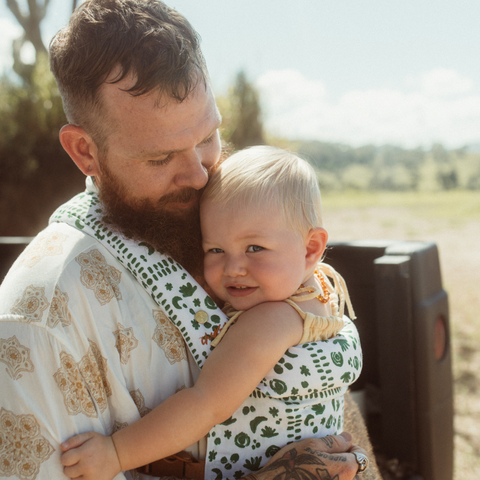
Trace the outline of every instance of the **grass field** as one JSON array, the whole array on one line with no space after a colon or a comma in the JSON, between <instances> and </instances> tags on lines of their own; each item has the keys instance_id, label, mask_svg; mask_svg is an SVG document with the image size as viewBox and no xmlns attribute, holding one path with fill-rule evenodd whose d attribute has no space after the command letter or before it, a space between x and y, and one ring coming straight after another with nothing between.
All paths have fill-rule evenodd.
<instances>
[{"instance_id":1,"label":"grass field","mask_svg":"<svg viewBox=\"0 0 480 480\"><path fill-rule=\"evenodd\" d=\"M363 193L359 192L343 193L327 193L323 194L324 222L331 240L342 241L365 239L386 239L434 241L439 249L444 289L448 291L449 296L453 351L453 365L455 397L455 480L480 479L480 322L478 318L480 307L479 281L480 277L480 192L466 192L453 191L438 193Z\"/></svg>"}]
</instances>

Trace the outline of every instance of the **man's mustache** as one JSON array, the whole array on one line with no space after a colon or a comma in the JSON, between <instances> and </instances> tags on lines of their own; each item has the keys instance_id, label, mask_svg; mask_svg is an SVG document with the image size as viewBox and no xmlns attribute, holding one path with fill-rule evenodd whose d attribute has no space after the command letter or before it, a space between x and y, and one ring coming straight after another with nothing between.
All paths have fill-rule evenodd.
<instances>
[{"instance_id":1,"label":"man's mustache","mask_svg":"<svg viewBox=\"0 0 480 480\"><path fill-rule=\"evenodd\" d=\"M166 207L170 204L175 203L187 203L199 198L204 189L196 190L193 188L186 188L178 192L173 192L164 196L160 198L156 206L160 208Z\"/></svg>"}]
</instances>

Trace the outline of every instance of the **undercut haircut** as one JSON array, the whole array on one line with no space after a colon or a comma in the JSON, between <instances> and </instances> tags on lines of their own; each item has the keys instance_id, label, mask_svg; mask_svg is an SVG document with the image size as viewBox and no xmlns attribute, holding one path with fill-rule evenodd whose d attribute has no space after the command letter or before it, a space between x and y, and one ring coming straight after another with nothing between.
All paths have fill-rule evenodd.
<instances>
[{"instance_id":1,"label":"undercut haircut","mask_svg":"<svg viewBox=\"0 0 480 480\"><path fill-rule=\"evenodd\" d=\"M103 110L100 88L105 82L118 83L128 75L132 75L136 83L126 91L134 97L156 91L182 103L200 82L208 85L208 74L200 46L200 38L188 21L179 13L158 0L86 0L71 16L69 24L56 34L50 44L50 65L59 87L68 121L72 124L82 127L93 139L100 149L108 134L108 118ZM114 71L115 78L109 78Z\"/></svg>"},{"instance_id":2,"label":"undercut haircut","mask_svg":"<svg viewBox=\"0 0 480 480\"><path fill-rule=\"evenodd\" d=\"M307 162L291 152L270 146L258 146L248 148L237 152L223 162L210 180L201 198L201 202L209 201L225 207L234 207L249 210L254 207L258 209L272 207L279 210L283 215L287 228L294 232L299 232L305 237L313 228L322 226L322 211L320 190L314 169Z\"/></svg>"}]
</instances>

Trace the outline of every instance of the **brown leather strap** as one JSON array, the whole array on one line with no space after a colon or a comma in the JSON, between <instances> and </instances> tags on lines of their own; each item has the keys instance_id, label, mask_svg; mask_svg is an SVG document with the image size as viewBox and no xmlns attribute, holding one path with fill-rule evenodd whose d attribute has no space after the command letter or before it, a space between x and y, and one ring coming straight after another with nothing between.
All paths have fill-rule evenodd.
<instances>
[{"instance_id":1,"label":"brown leather strap","mask_svg":"<svg viewBox=\"0 0 480 480\"><path fill-rule=\"evenodd\" d=\"M137 469L140 473L152 476L162 477L163 476L172 476L179 479L204 480L205 460L198 460L185 450L174 455L170 456Z\"/></svg>"}]
</instances>

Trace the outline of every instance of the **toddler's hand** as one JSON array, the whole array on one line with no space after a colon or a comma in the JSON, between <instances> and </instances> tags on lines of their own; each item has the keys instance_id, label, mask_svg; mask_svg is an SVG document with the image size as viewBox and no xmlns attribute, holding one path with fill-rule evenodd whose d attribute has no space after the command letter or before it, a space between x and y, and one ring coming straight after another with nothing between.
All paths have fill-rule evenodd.
<instances>
[{"instance_id":1,"label":"toddler's hand","mask_svg":"<svg viewBox=\"0 0 480 480\"><path fill-rule=\"evenodd\" d=\"M64 452L61 457L61 462L64 467L64 472L67 477L74 479L80 477L85 480L112 480L117 474L121 472L121 467L117 455L114 444L111 437L107 437L96 432L87 432L75 436L61 444L61 448Z\"/></svg>"}]
</instances>

